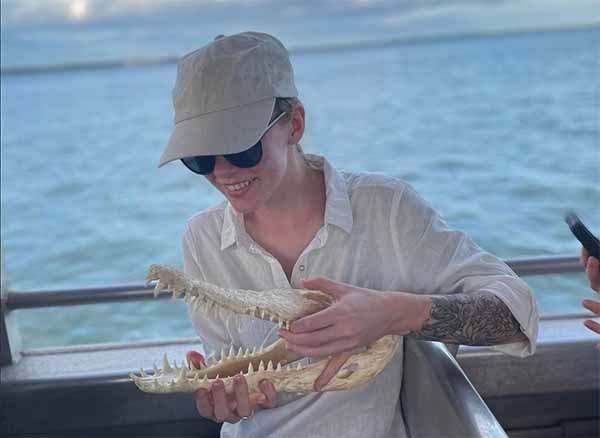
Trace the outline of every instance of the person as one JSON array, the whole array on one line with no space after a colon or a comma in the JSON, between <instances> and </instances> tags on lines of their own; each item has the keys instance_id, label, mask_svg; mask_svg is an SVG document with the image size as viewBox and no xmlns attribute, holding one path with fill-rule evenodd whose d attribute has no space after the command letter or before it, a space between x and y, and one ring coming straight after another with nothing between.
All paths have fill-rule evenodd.
<instances>
[{"instance_id":1,"label":"person","mask_svg":"<svg viewBox=\"0 0 600 438\"><path fill-rule=\"evenodd\" d=\"M306 362L329 356L328 365L315 383L315 392L304 395L276 393L269 381L260 382L261 392L250 394L243 376L236 376L233 394L226 394L221 380L194 395L199 414L223 423L222 436L266 437L319 436L329 437L404 436L405 432L399 396L402 379L402 347L378 377L349 391L320 392L351 353L386 334L399 334L418 339L470 345L490 345L496 350L523 357L534 353L538 327L538 312L531 289L502 262L480 248L466 234L451 229L409 184L397 178L363 172L337 171L324 156L305 153L300 144L306 125L306 110L298 96L288 52L279 40L264 33L246 32L217 39L180 59L173 94L175 126L158 166L180 159L190 171L204 176L225 198L222 203L193 215L188 221L181 241L185 273L223 287L260 290L294 287L322 290L336 298L333 306L293 322L289 330L281 330L273 323L244 316L225 316L218 307L210 319L190 311L190 317L208 355L233 345L237 349L271 344L280 336L288 341L288 348L307 357ZM331 111L344 111L331 102Z\"/></svg>"},{"instance_id":2,"label":"person","mask_svg":"<svg viewBox=\"0 0 600 438\"><path fill-rule=\"evenodd\" d=\"M585 269L590 286L596 292L600 293L600 265L599 260L595 257L590 256L586 249L582 247L580 258L581 262ZM582 303L583 307L584 307L592 312L596 315L600 316L600 301L597 301L589 299L585 299ZM600 323L599 323L590 319L584 321L584 325L589 329L599 334L600 334ZM596 349L600 352L600 343L596 344Z\"/></svg>"}]
</instances>

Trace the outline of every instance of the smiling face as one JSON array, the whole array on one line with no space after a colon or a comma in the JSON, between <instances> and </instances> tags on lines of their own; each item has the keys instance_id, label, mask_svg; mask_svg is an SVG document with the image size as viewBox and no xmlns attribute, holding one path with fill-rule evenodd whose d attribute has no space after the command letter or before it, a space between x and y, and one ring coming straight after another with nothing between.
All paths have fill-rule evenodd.
<instances>
[{"instance_id":1,"label":"smiling face","mask_svg":"<svg viewBox=\"0 0 600 438\"><path fill-rule=\"evenodd\" d=\"M295 149L289 146L298 143L302 135L304 127L304 109L300 106L296 106L291 112L290 117L285 117L268 131L262 138L263 155L261 160L256 166L249 168L240 168L230 163L221 156L217 156L214 170L206 176L209 182L221 192L239 213L249 213L263 207L276 204L285 194L289 190L294 189L289 177L295 170L294 166L296 162L294 159Z\"/></svg>"}]
</instances>

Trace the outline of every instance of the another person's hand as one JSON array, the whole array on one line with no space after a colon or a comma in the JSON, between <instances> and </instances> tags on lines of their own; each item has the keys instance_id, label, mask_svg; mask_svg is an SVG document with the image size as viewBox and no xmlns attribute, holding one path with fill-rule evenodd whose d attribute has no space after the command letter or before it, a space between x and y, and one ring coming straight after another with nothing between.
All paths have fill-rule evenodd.
<instances>
[{"instance_id":1,"label":"another person's hand","mask_svg":"<svg viewBox=\"0 0 600 438\"><path fill-rule=\"evenodd\" d=\"M600 292L600 264L598 259L589 255L585 248L582 248L580 260L586 269L586 273L591 287L594 291ZM586 298L582 303L584 307L600 317L600 302ZM583 322L588 329L600 334L600 324L597 322L590 319ZM600 343L597 343L596 348L600 351Z\"/></svg>"},{"instance_id":2,"label":"another person's hand","mask_svg":"<svg viewBox=\"0 0 600 438\"><path fill-rule=\"evenodd\" d=\"M598 259L594 257L591 257L585 248L582 248L580 258L581 262L585 268L586 272L589 282L591 288L597 292L600 292L600 263Z\"/></svg>"},{"instance_id":3,"label":"another person's hand","mask_svg":"<svg viewBox=\"0 0 600 438\"><path fill-rule=\"evenodd\" d=\"M273 384L267 380L262 380L259 384L261 392L249 393L246 379L241 375L235 375L233 384L234 393L228 395L225 391L225 385L221 379L214 381L208 389L199 388L194 394L197 409L200 415L213 421L235 423L244 418L251 417L257 410L274 408L277 404L277 395ZM195 367L198 368L196 361L191 360Z\"/></svg>"},{"instance_id":4,"label":"another person's hand","mask_svg":"<svg viewBox=\"0 0 600 438\"><path fill-rule=\"evenodd\" d=\"M291 330L280 330L280 336L286 340L290 350L307 357L323 357L333 355L319 377L315 380L314 389L319 392L335 375L351 355L363 347L387 334L404 334L420 328L421 314L425 308L422 304L422 298L414 294L399 292L384 292L358 287L324 278L315 278L302 281L302 286L308 289L319 290L332 296L335 300L332 305L318 312L299 319L291 324Z\"/></svg>"}]
</instances>

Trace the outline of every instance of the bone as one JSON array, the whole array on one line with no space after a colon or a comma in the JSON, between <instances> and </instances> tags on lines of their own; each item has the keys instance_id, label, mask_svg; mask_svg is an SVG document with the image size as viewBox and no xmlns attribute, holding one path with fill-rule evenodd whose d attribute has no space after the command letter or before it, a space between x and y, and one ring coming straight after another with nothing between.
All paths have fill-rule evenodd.
<instances>
[{"instance_id":1,"label":"bone","mask_svg":"<svg viewBox=\"0 0 600 438\"><path fill-rule=\"evenodd\" d=\"M172 370L167 357L167 356L166 352L163 357L163 370L166 374L166 372L171 372Z\"/></svg>"}]
</instances>

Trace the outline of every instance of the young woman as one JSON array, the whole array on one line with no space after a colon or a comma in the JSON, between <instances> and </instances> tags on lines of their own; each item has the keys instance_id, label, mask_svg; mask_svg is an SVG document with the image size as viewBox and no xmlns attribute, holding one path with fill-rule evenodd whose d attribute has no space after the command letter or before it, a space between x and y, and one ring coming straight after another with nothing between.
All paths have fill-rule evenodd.
<instances>
[{"instance_id":1,"label":"young woman","mask_svg":"<svg viewBox=\"0 0 600 438\"><path fill-rule=\"evenodd\" d=\"M355 350L389 333L459 344L488 345L510 354L524 357L534 352L539 317L531 290L501 261L477 247L465 234L449 229L436 213L405 181L379 175L336 171L323 156L305 154L299 145L305 126L305 109L299 100L287 51L277 39L262 33L246 32L218 39L181 59L173 96L176 119L174 131L159 164L180 159L191 171L201 174L226 197L222 204L199 213L190 218L182 242L185 271L190 275L221 286L259 290L294 287L323 290L337 299L331 307L295 322L289 331L279 330L275 324L242 316L228 319L217 310L210 320L190 312L191 319L208 354L229 346L248 348L273 342L279 335L287 340L290 349L311 358L332 357L314 386L317 391L322 388ZM265 437L270 436L405 436L399 397L402 375L402 349L385 369L369 383L348 391L311 393L302 397L276 393L270 382L261 382L261 393L249 394L243 377L237 378L234 395L225 395L223 383L217 380L208 391L199 390L195 397L199 414L224 423L221 436Z\"/></svg>"}]
</instances>

